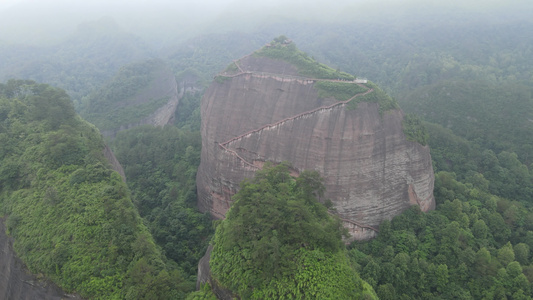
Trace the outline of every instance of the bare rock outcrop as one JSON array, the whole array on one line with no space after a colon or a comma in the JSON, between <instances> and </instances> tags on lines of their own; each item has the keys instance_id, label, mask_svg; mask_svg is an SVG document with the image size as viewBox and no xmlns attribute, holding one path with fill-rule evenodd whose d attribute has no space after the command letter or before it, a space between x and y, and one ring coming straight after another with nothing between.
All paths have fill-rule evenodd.
<instances>
[{"instance_id":1,"label":"bare rock outcrop","mask_svg":"<svg viewBox=\"0 0 533 300\"><path fill-rule=\"evenodd\" d=\"M379 103L360 102L354 110L346 109L346 103L332 98L320 98L315 86L317 79L297 77L292 65L282 61L250 56L238 62L239 71L213 82L202 100L202 144L201 163L197 174L198 204L201 211L209 211L214 218L223 218L232 203L231 196L238 191L240 181L250 177L267 161L278 163L287 160L293 165L295 175L306 169L318 170L325 179L326 195L333 203L337 213L343 220L355 239L366 239L374 237L381 221L394 217L412 205L419 205L423 212L434 208L433 188L434 176L428 147L407 140L402 129L403 112L399 109L393 109L380 114ZM367 86L365 91L351 98L374 92Z\"/></svg>"},{"instance_id":2,"label":"bare rock outcrop","mask_svg":"<svg viewBox=\"0 0 533 300\"><path fill-rule=\"evenodd\" d=\"M119 173L125 183L126 177L123 168L118 160L112 151L107 144L106 144L103 151L104 156L110 164L113 170Z\"/></svg>"},{"instance_id":3,"label":"bare rock outcrop","mask_svg":"<svg viewBox=\"0 0 533 300\"><path fill-rule=\"evenodd\" d=\"M198 266L198 273L197 280L196 289L199 290L202 284L208 283L211 287L213 292L219 300L230 300L235 299L235 295L231 291L226 289L219 286L216 280L214 280L211 274L211 270L209 265L211 253L213 249L213 245L209 245L204 256L200 260Z\"/></svg>"}]
</instances>

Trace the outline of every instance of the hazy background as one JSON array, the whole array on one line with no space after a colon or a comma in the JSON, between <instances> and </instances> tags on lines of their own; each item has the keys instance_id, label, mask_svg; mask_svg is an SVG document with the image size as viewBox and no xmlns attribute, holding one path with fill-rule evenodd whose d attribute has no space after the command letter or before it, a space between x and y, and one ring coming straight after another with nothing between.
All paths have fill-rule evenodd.
<instances>
[{"instance_id":1,"label":"hazy background","mask_svg":"<svg viewBox=\"0 0 533 300\"><path fill-rule=\"evenodd\" d=\"M122 28L141 37L156 46L192 37L202 33L230 31L234 30L251 32L261 27L276 23L294 21L315 21L340 23L366 20L370 22L384 23L393 25L397 20L421 19L426 18L428 23L434 21L435 15L445 15L449 18L463 19L484 16L503 20L507 18L529 20L533 14L532 4L527 0L504 1L500 0L442 1L366 0L344 1L326 1L280 0L260 1L238 0L203 0L199 1L185 0L174 1L166 0L116 0L108 1L96 0L92 1L80 0L0 0L0 41L33 45L58 43L74 32L79 24L97 20L103 17L111 17Z\"/></svg>"}]
</instances>

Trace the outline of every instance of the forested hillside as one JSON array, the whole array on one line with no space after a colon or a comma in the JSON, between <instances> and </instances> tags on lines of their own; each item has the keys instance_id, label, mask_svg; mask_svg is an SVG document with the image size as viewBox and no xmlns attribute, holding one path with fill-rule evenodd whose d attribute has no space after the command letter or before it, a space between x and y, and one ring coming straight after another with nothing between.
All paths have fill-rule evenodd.
<instances>
[{"instance_id":1,"label":"forested hillside","mask_svg":"<svg viewBox=\"0 0 533 300\"><path fill-rule=\"evenodd\" d=\"M506 83L492 84L487 81L457 81L453 80L420 87L400 96L399 100L405 110L416 113L429 122L436 123L450 129L457 135L473 142L483 149L489 149L496 153L503 151L514 152L518 155L519 159L527 165L533 162L533 92L533 84L521 83Z\"/></svg>"},{"instance_id":2,"label":"forested hillside","mask_svg":"<svg viewBox=\"0 0 533 300\"><path fill-rule=\"evenodd\" d=\"M119 69L115 76L99 89L82 98L77 108L78 112L88 121L94 124L101 130L117 130L122 127L126 128L130 125L138 123L152 114L158 109L170 101L172 97L177 97L176 83L174 75L163 60L154 59L126 65Z\"/></svg>"},{"instance_id":3,"label":"forested hillside","mask_svg":"<svg viewBox=\"0 0 533 300\"><path fill-rule=\"evenodd\" d=\"M80 24L73 34L63 41L54 45L38 46L30 46L22 44L10 44L0 45L0 80L4 82L11 78L20 78L29 79L59 87L67 91L71 98L76 102L91 92L105 84L121 66L129 63L153 57L153 50L146 43L136 36L122 30L111 18L103 18L96 21Z\"/></svg>"},{"instance_id":4,"label":"forested hillside","mask_svg":"<svg viewBox=\"0 0 533 300\"><path fill-rule=\"evenodd\" d=\"M216 245L214 266L222 285L247 298L280 295L288 291L311 298L335 295L357 298L367 282L380 299L529 299L533 298L533 37L529 1L460 4L454 0L447 9L430 9L422 2L375 5L351 3L339 14L326 20L326 11L307 17L307 11L278 8L245 12L245 1L236 1L231 11L203 23L197 28L181 25L180 31L170 32L163 26L152 26L151 45L110 18L90 20L77 28L61 28L74 34L47 45L0 42L0 145L0 217L4 218L16 252L34 274L50 279L66 290L90 299L184 299L194 288L197 263L210 241ZM284 170L268 171L242 185L246 188L226 221L213 225L207 216L197 211L195 181L200 149L200 100L203 92L185 93L174 115L174 124L164 127L143 126L120 132L110 144L126 172L126 183L110 167L102 153L104 143L96 127L77 117L75 110L102 129L138 122L164 103L164 97L135 98L150 89L164 69L172 79L194 78L196 87L207 86L219 71L282 33L290 38L314 60L333 66L333 75L349 73L364 77L382 87L406 113L415 113L404 120L404 131L410 139L429 145L436 175L435 190L436 210L425 214L414 208L380 226L379 235L374 241L353 243L347 249L338 242L337 221L324 214L324 209L298 187L301 182L290 178ZM281 232L275 227L294 228L296 211L308 227ZM290 277L296 274L310 284L303 289L294 285ZM342 97L341 83L321 92ZM244 223L261 230L260 238L249 236L260 233L240 229ZM208 287L189 297L199 299L207 295ZM180 14L194 20L192 13L180 6ZM141 28L145 19L137 19L133 28ZM241 263L253 255L253 267ZM189 39L190 32L205 32ZM16 27L10 37L24 31ZM27 37L39 35L39 31L32 31ZM261 287L252 292L248 285ZM256 208L266 204L264 213ZM176 11L165 12L175 18ZM31 16L44 15L33 10ZM216 225L217 235L210 240Z\"/></svg>"},{"instance_id":5,"label":"forested hillside","mask_svg":"<svg viewBox=\"0 0 533 300\"><path fill-rule=\"evenodd\" d=\"M151 234L143 223L130 198L130 192L120 176L112 170L103 156L104 143L97 129L78 117L68 96L64 91L44 84L38 84L32 81L13 80L0 85L0 140L2 145L0 155L0 214L7 219L7 229L15 240L14 249L33 274L42 274L66 290L93 299L168 299L183 296L192 287L176 263L168 261L155 244Z\"/></svg>"},{"instance_id":6,"label":"forested hillside","mask_svg":"<svg viewBox=\"0 0 533 300\"><path fill-rule=\"evenodd\" d=\"M267 166L256 174L252 180L242 182L240 191L234 196L234 204L223 221L219 225L213 240L214 247L210 260L211 273L220 288L227 288L240 298L247 299L281 299L285 298L304 299L376 299L373 291L350 266L342 240L342 224L338 218L329 215L326 207L317 201L317 197L323 196L324 187L317 172L303 172L296 180L290 176L288 167L285 163L277 166Z\"/></svg>"}]
</instances>

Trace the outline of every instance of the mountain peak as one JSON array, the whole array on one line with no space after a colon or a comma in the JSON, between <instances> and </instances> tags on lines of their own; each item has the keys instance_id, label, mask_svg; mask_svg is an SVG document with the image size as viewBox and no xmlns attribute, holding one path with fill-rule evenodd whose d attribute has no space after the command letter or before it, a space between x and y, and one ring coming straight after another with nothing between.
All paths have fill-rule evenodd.
<instances>
[{"instance_id":1,"label":"mountain peak","mask_svg":"<svg viewBox=\"0 0 533 300\"><path fill-rule=\"evenodd\" d=\"M223 218L232 203L232 195L238 191L240 180L250 178L268 162L279 164L285 161L291 162L291 174L298 176L303 170L316 170L325 178L326 198L330 199L354 238L367 239L374 236L381 221L394 217L412 205L418 205L424 211L434 208L433 187L433 172L428 147L407 140L403 128L403 114L394 100L372 83L359 81L352 75L340 72L316 61L298 49L290 39L281 36L257 51L234 62L224 71L218 75L202 99L202 146L201 163L197 175L198 205L202 211L209 211L215 218Z\"/></svg>"}]
</instances>

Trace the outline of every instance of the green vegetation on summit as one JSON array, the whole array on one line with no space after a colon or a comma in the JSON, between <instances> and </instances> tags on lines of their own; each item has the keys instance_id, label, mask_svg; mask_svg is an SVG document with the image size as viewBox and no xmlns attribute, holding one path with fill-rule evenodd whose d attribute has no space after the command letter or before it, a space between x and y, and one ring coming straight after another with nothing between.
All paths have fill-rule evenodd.
<instances>
[{"instance_id":1,"label":"green vegetation on summit","mask_svg":"<svg viewBox=\"0 0 533 300\"><path fill-rule=\"evenodd\" d=\"M316 81L315 87L318 91L319 97L324 98L332 97L340 101L345 101L351 98L355 95L360 93L364 93L367 89L351 82L344 82L322 81Z\"/></svg>"},{"instance_id":2,"label":"green vegetation on summit","mask_svg":"<svg viewBox=\"0 0 533 300\"><path fill-rule=\"evenodd\" d=\"M331 68L324 64L319 63L315 59L308 56L308 54L297 49L294 43L284 36L280 36L272 41L272 42L254 53L254 55L287 61L289 63L297 67L299 74L306 77L320 79L330 79L355 80L355 76Z\"/></svg>"},{"instance_id":3,"label":"green vegetation on summit","mask_svg":"<svg viewBox=\"0 0 533 300\"><path fill-rule=\"evenodd\" d=\"M254 179L242 182L240 191L233 197L235 201L225 220L218 225L213 241L214 245L210 263L212 275L218 283L245 299L274 299L291 298L342 299L375 298L373 291L350 266L341 238L343 230L340 220L329 215L325 206L317 201L323 194L324 188L317 172L304 171L295 179L291 177L286 163L274 167L268 166L256 173Z\"/></svg>"},{"instance_id":4,"label":"green vegetation on summit","mask_svg":"<svg viewBox=\"0 0 533 300\"><path fill-rule=\"evenodd\" d=\"M399 108L399 106L395 99L391 97L385 92L375 84L371 82L369 82L364 85L373 89L373 92L367 94L356 98L349 102L346 108L349 110L357 108L357 103L364 102L379 103L379 111L381 115L388 110L395 109Z\"/></svg>"},{"instance_id":5,"label":"green vegetation on summit","mask_svg":"<svg viewBox=\"0 0 533 300\"><path fill-rule=\"evenodd\" d=\"M193 284L185 279L176 264L167 261L155 244L151 235L143 223L130 198L129 190L118 173L114 172L103 155L104 143L97 129L77 116L69 98L63 90L30 81L12 80L0 85L0 202L0 215L7 218L7 229L14 239L14 249L33 274L42 274L69 292L75 292L89 299L168 299L184 297L186 292L192 289Z\"/></svg>"}]
</instances>

